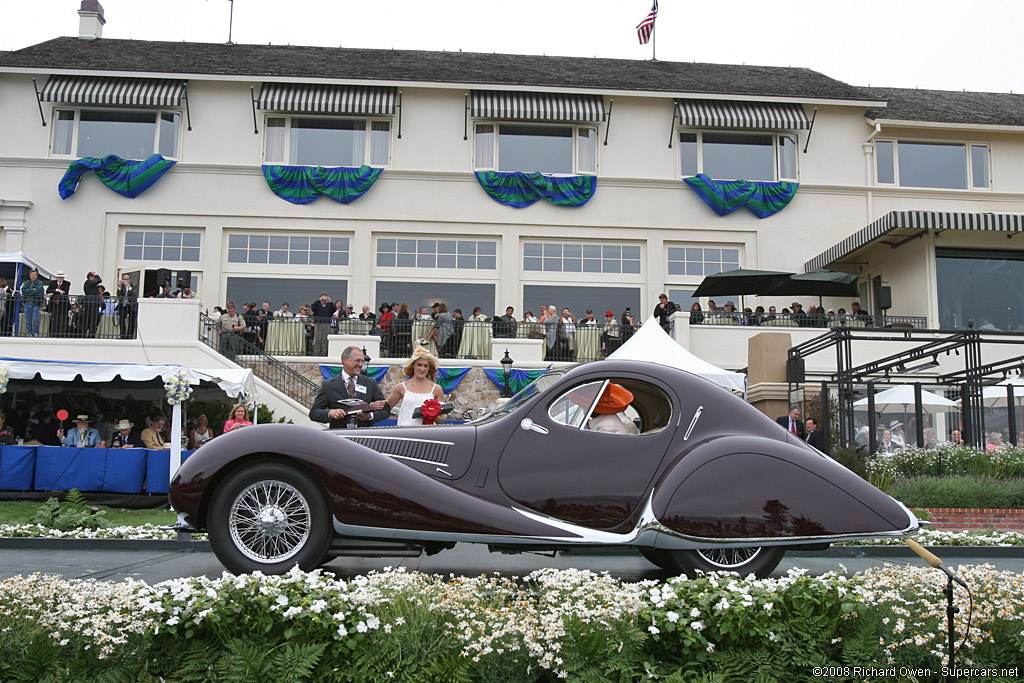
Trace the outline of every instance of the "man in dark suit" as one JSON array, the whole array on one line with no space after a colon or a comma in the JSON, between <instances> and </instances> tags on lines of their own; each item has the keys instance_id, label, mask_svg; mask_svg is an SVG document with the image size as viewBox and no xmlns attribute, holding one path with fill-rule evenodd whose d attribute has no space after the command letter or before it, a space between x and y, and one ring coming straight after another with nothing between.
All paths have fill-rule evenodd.
<instances>
[{"instance_id":1,"label":"man in dark suit","mask_svg":"<svg viewBox=\"0 0 1024 683\"><path fill-rule=\"evenodd\" d=\"M828 454L828 446L825 440L823 431L817 428L817 423L814 418L808 417L806 421L806 427L807 433L806 442L810 445L823 453Z\"/></svg>"},{"instance_id":2,"label":"man in dark suit","mask_svg":"<svg viewBox=\"0 0 1024 683\"><path fill-rule=\"evenodd\" d=\"M138 299L139 295L137 287L132 283L131 274L124 273L116 291L117 310L119 318L119 327L122 340L135 337L138 310Z\"/></svg>"},{"instance_id":3,"label":"man in dark suit","mask_svg":"<svg viewBox=\"0 0 1024 683\"><path fill-rule=\"evenodd\" d=\"M390 409L376 381L371 378L361 374L364 362L363 352L357 347L350 346L345 348L342 354L343 371L334 377L323 382L320 390L309 412L310 419L318 422L329 423L329 428L334 429L348 426L359 427L366 427L389 417ZM352 416L348 416L343 402L347 399L356 399L368 403L373 412L357 412Z\"/></svg>"},{"instance_id":4,"label":"man in dark suit","mask_svg":"<svg viewBox=\"0 0 1024 683\"><path fill-rule=\"evenodd\" d=\"M793 434L802 440L806 439L807 435L804 424L800 419L800 407L796 404L790 405L790 412L786 415L777 418L776 422L785 429Z\"/></svg>"},{"instance_id":5,"label":"man in dark suit","mask_svg":"<svg viewBox=\"0 0 1024 683\"><path fill-rule=\"evenodd\" d=\"M57 271L54 281L50 282L46 290L48 305L47 309L51 314L49 330L50 337L67 337L70 324L70 311L71 307L69 295L71 287L71 283L65 279L64 271Z\"/></svg>"}]
</instances>

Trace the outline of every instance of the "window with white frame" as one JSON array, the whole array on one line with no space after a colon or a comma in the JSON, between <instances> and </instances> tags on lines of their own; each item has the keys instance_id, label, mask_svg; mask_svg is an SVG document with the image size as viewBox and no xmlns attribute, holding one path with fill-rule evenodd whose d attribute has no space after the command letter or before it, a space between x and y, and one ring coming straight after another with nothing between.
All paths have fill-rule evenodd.
<instances>
[{"instance_id":1,"label":"window with white frame","mask_svg":"<svg viewBox=\"0 0 1024 683\"><path fill-rule=\"evenodd\" d=\"M199 263L201 254L201 235L197 232L192 232L153 230L128 230L124 231L123 261L171 262L182 262Z\"/></svg>"},{"instance_id":2,"label":"window with white frame","mask_svg":"<svg viewBox=\"0 0 1024 683\"><path fill-rule=\"evenodd\" d=\"M876 162L876 180L878 184L888 184L906 187L921 187L925 188L987 190L991 189L990 166L990 145L977 143L898 140L875 140Z\"/></svg>"},{"instance_id":3,"label":"window with white frame","mask_svg":"<svg viewBox=\"0 0 1024 683\"><path fill-rule=\"evenodd\" d=\"M408 267L438 269L496 270L496 242L491 240L462 240L395 238L377 238L376 247L376 265L382 267Z\"/></svg>"},{"instance_id":4,"label":"window with white frame","mask_svg":"<svg viewBox=\"0 0 1024 683\"><path fill-rule=\"evenodd\" d=\"M740 265L740 250L736 248L708 247L694 246L668 246L667 251L667 266L669 275L680 275L701 277L738 269Z\"/></svg>"},{"instance_id":5,"label":"window with white frame","mask_svg":"<svg viewBox=\"0 0 1024 683\"><path fill-rule=\"evenodd\" d=\"M641 249L640 245L622 244L594 243L524 242L523 271L559 272L564 273L596 273L641 274Z\"/></svg>"},{"instance_id":6,"label":"window with white frame","mask_svg":"<svg viewBox=\"0 0 1024 683\"><path fill-rule=\"evenodd\" d=\"M60 108L55 110L53 118L53 136L51 151L53 155L81 157L102 157L112 154L126 159L143 160L156 153L168 158L177 158L180 123L180 114L173 111L151 110L104 110L77 108Z\"/></svg>"},{"instance_id":7,"label":"window with white frame","mask_svg":"<svg viewBox=\"0 0 1024 683\"><path fill-rule=\"evenodd\" d=\"M235 233L228 236L228 263L286 265L316 265L345 266L349 265L350 241L348 237L307 236L265 233Z\"/></svg>"},{"instance_id":8,"label":"window with white frame","mask_svg":"<svg viewBox=\"0 0 1024 683\"><path fill-rule=\"evenodd\" d=\"M703 131L679 131L680 175L687 177L702 173L716 180L797 181L797 137L793 134Z\"/></svg>"},{"instance_id":9,"label":"window with white frame","mask_svg":"<svg viewBox=\"0 0 1024 683\"><path fill-rule=\"evenodd\" d=\"M358 167L364 165L384 168L390 164L391 136L391 121L378 119L273 115L266 118L265 127L265 164L280 164L337 167Z\"/></svg>"},{"instance_id":10,"label":"window with white frame","mask_svg":"<svg viewBox=\"0 0 1024 683\"><path fill-rule=\"evenodd\" d=\"M495 170L503 172L539 172L558 175L593 175L597 173L597 130L594 126L515 123L476 123L475 128L475 170Z\"/></svg>"}]
</instances>

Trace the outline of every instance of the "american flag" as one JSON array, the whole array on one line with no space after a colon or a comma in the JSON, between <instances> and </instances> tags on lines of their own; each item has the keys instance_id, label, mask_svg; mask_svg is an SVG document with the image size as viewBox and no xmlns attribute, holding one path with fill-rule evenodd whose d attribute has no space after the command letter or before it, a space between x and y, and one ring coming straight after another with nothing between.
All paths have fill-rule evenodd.
<instances>
[{"instance_id":1,"label":"american flag","mask_svg":"<svg viewBox=\"0 0 1024 683\"><path fill-rule=\"evenodd\" d=\"M637 27L637 32L640 44L647 44L651 37L658 11L658 1L654 0L652 8L649 13Z\"/></svg>"}]
</instances>

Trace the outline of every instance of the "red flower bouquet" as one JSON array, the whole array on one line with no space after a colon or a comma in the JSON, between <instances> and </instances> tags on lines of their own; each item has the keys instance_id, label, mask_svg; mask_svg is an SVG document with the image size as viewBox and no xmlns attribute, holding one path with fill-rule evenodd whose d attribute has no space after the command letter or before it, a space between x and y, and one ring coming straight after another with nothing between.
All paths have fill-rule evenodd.
<instances>
[{"instance_id":1,"label":"red flower bouquet","mask_svg":"<svg viewBox=\"0 0 1024 683\"><path fill-rule=\"evenodd\" d=\"M435 399L428 399L420 406L420 411L422 415L422 423L425 425L430 425L435 424L435 420L441 414L441 404Z\"/></svg>"}]
</instances>

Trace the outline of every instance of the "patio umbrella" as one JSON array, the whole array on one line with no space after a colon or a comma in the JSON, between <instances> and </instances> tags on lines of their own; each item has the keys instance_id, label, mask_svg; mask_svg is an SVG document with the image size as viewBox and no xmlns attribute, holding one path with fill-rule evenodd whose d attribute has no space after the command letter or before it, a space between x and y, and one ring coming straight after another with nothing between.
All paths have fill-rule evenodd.
<instances>
[{"instance_id":1,"label":"patio umbrella","mask_svg":"<svg viewBox=\"0 0 1024 683\"><path fill-rule=\"evenodd\" d=\"M913 385L901 385L875 394L875 411L879 413L898 411L903 411L905 418L907 413L915 408L914 389ZM939 395L926 391L921 391L922 412L929 413L949 412L960 410L956 403ZM868 409L868 396L853 403L856 409Z\"/></svg>"},{"instance_id":2,"label":"patio umbrella","mask_svg":"<svg viewBox=\"0 0 1024 683\"><path fill-rule=\"evenodd\" d=\"M776 281L768 290L759 293L765 296L814 295L819 296L819 304L822 296L847 296L858 297L857 281L858 275L826 270L817 270L806 273L791 275L787 278Z\"/></svg>"},{"instance_id":3,"label":"patio umbrella","mask_svg":"<svg viewBox=\"0 0 1024 683\"><path fill-rule=\"evenodd\" d=\"M693 294L694 297L750 294L761 294L775 283L792 275L792 273L776 271L768 271L745 269L734 269L705 277Z\"/></svg>"}]
</instances>

